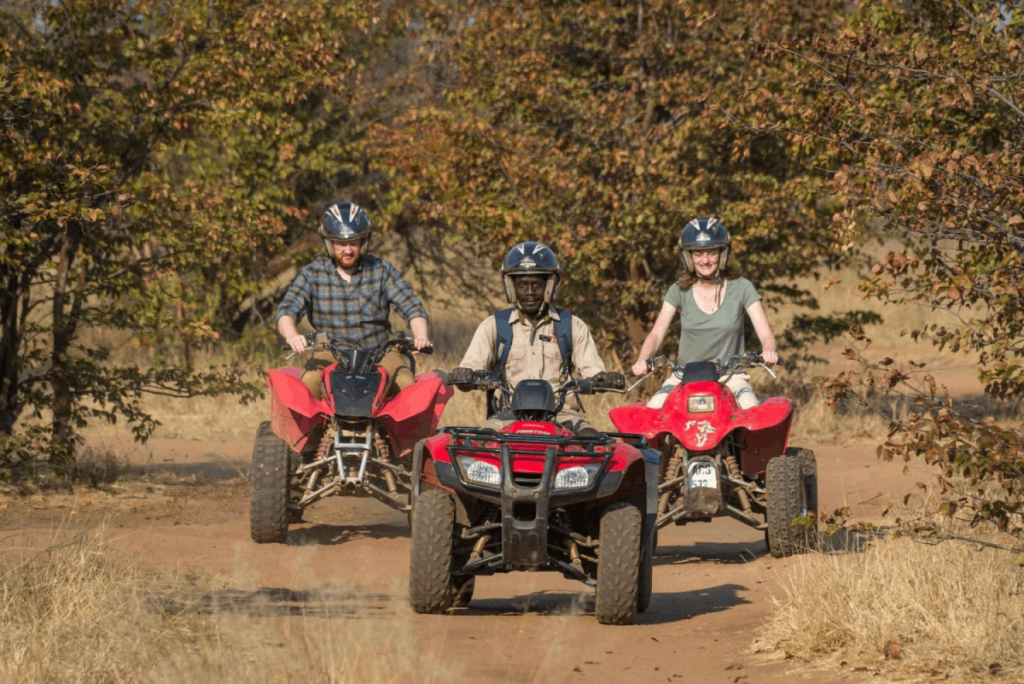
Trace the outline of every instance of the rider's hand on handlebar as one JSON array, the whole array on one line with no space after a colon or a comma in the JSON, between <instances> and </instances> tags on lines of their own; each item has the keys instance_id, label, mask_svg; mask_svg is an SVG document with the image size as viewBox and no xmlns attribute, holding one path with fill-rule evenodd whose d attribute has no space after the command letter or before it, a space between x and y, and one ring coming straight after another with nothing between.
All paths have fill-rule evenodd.
<instances>
[{"instance_id":1,"label":"rider's hand on handlebar","mask_svg":"<svg viewBox=\"0 0 1024 684\"><path fill-rule=\"evenodd\" d=\"M301 334L296 334L285 341L295 354L302 354L306 351L307 345L307 340L305 335Z\"/></svg>"},{"instance_id":2,"label":"rider's hand on handlebar","mask_svg":"<svg viewBox=\"0 0 1024 684\"><path fill-rule=\"evenodd\" d=\"M767 350L762 352L761 356L764 364L768 366L775 365L778 361L778 356L777 352L773 350L768 352Z\"/></svg>"},{"instance_id":3,"label":"rider's hand on handlebar","mask_svg":"<svg viewBox=\"0 0 1024 684\"><path fill-rule=\"evenodd\" d=\"M472 368L464 367L456 367L448 375L448 384L466 383L474 381L474 371Z\"/></svg>"},{"instance_id":4,"label":"rider's hand on handlebar","mask_svg":"<svg viewBox=\"0 0 1024 684\"><path fill-rule=\"evenodd\" d=\"M648 368L648 364L647 360L638 360L631 368L631 369L635 377L640 377L645 375L649 372Z\"/></svg>"},{"instance_id":5,"label":"rider's hand on handlebar","mask_svg":"<svg viewBox=\"0 0 1024 684\"><path fill-rule=\"evenodd\" d=\"M431 346L430 341L426 338L415 338L413 341L416 350L421 350Z\"/></svg>"},{"instance_id":6,"label":"rider's hand on handlebar","mask_svg":"<svg viewBox=\"0 0 1024 684\"><path fill-rule=\"evenodd\" d=\"M621 390L625 388L625 379L622 373L605 371L597 374L593 379L598 382L611 389L617 390Z\"/></svg>"}]
</instances>

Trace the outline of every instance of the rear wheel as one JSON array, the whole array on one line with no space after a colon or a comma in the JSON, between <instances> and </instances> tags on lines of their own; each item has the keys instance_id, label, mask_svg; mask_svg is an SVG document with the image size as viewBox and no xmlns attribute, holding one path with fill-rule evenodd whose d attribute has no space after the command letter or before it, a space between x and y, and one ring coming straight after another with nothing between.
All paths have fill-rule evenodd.
<instances>
[{"instance_id":1,"label":"rear wheel","mask_svg":"<svg viewBox=\"0 0 1024 684\"><path fill-rule=\"evenodd\" d=\"M642 514L639 508L629 502L621 501L610 504L603 510L600 522L600 536L596 596L596 616L601 624L633 624L637 617L641 582Z\"/></svg>"},{"instance_id":2,"label":"rear wheel","mask_svg":"<svg viewBox=\"0 0 1024 684\"><path fill-rule=\"evenodd\" d=\"M288 510L289 490L289 457L290 451L286 442L272 433L269 421L260 424L254 445L251 480L250 530L252 539L258 543L282 543L286 541L290 515Z\"/></svg>"},{"instance_id":3,"label":"rear wheel","mask_svg":"<svg viewBox=\"0 0 1024 684\"><path fill-rule=\"evenodd\" d=\"M778 558L806 552L818 547L817 521L807 526L793 523L794 519L815 517L817 513L817 493L816 460L812 451L799 448L788 448L786 453L769 460L766 470L766 516L767 522L766 539L771 555Z\"/></svg>"},{"instance_id":4,"label":"rear wheel","mask_svg":"<svg viewBox=\"0 0 1024 684\"><path fill-rule=\"evenodd\" d=\"M430 489L420 493L413 504L412 515L409 602L416 613L443 613L453 606L455 594L451 573L453 545L455 508L451 497L446 491L439 489Z\"/></svg>"}]
</instances>

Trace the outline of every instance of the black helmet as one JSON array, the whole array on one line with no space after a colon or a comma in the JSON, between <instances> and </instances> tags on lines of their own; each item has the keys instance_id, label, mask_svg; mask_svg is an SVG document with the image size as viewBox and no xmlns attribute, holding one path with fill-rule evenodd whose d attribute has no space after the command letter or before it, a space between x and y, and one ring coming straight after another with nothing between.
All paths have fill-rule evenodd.
<instances>
[{"instance_id":1,"label":"black helmet","mask_svg":"<svg viewBox=\"0 0 1024 684\"><path fill-rule=\"evenodd\" d=\"M329 258L334 259L334 253L329 241L346 241L358 239L363 239L361 250L365 252L368 248L371 231L371 222L365 210L353 203L343 202L330 205L323 216L319 230L323 246Z\"/></svg>"},{"instance_id":2,"label":"black helmet","mask_svg":"<svg viewBox=\"0 0 1024 684\"><path fill-rule=\"evenodd\" d=\"M543 274L548 276L544 300L546 304L551 304L560 285L562 277L562 270L558 260L553 251L545 245L535 241L528 241L517 244L507 253L501 269L503 285L506 297L509 303L516 305L516 296L512 276L519 275L532 275Z\"/></svg>"},{"instance_id":3,"label":"black helmet","mask_svg":"<svg viewBox=\"0 0 1024 684\"><path fill-rule=\"evenodd\" d=\"M678 242L681 258L687 272L692 274L696 271L690 251L697 250L720 248L720 256L718 268L718 273L724 272L728 265L731 253L731 236L723 224L716 217L699 217L691 221L684 227Z\"/></svg>"}]
</instances>

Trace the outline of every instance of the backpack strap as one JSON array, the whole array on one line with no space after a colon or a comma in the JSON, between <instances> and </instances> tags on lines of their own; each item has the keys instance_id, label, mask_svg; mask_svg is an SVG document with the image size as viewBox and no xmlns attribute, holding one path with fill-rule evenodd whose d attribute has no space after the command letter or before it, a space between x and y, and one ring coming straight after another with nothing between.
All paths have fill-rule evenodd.
<instances>
[{"instance_id":1,"label":"backpack strap","mask_svg":"<svg viewBox=\"0 0 1024 684\"><path fill-rule=\"evenodd\" d=\"M574 370L573 355L572 322L572 314L565 310L552 307L552 311L559 317L555 322L555 335L562 361L560 367L560 377L564 380L569 378ZM494 351L495 362L492 369L501 371L504 377L505 368L511 347L513 332L511 317L515 307L497 311L494 315L496 323L496 331ZM494 391L489 391L487 399L487 417L489 418L497 411Z\"/></svg>"},{"instance_id":2,"label":"backpack strap","mask_svg":"<svg viewBox=\"0 0 1024 684\"><path fill-rule=\"evenodd\" d=\"M560 370L560 374L563 379L568 379L574 370L573 355L572 322L572 315L569 311L562 309L558 309L552 306L551 308L559 317L555 322L555 335L561 356L562 360Z\"/></svg>"},{"instance_id":3,"label":"backpack strap","mask_svg":"<svg viewBox=\"0 0 1024 684\"><path fill-rule=\"evenodd\" d=\"M497 311L494 315L496 323L496 331L494 353L495 360L491 370L500 370L503 377L506 363L509 355L513 334L513 329L511 323L511 317L514 307ZM487 418L491 418L497 411L497 402L494 390L487 390Z\"/></svg>"},{"instance_id":4,"label":"backpack strap","mask_svg":"<svg viewBox=\"0 0 1024 684\"><path fill-rule=\"evenodd\" d=\"M496 332L494 352L495 361L492 369L501 370L504 374L504 368L508 358L512 341L513 333L511 322L511 318L514 308L510 308L497 311L494 315L496 323Z\"/></svg>"}]
</instances>

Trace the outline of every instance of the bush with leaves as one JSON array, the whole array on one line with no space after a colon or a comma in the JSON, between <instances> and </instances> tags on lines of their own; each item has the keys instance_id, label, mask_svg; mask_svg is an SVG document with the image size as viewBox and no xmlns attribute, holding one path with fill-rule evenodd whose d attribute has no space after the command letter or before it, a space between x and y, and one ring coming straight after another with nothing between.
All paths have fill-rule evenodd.
<instances>
[{"instance_id":1,"label":"bush with leaves","mask_svg":"<svg viewBox=\"0 0 1024 684\"><path fill-rule=\"evenodd\" d=\"M871 224L881 234L902 239L906 247L882 257L862 286L863 294L897 304L927 305L947 317L948 323L902 332L911 339L978 356L980 388L997 400L1024 394L1024 379L1020 359L1024 353L1024 235L1024 110L1024 7L1013 3L965 2L949 3L912 0L905 2L868 1L860 3L837 31L802 41L761 41L762 50L793 75L792 99L780 93L760 93L752 102L766 113L742 122L753 132L787 137L817 151L821 167L832 170L830 190L843 207L834 214L831 228L839 244L854 244ZM941 467L943 490L959 508L972 511L976 522L988 520L1024 539L1024 431L960 409L922 364L873 358L866 347L871 341L858 332L848 355L864 360L864 371L839 375L825 384L833 402L849 398L870 406L873 397L902 397L913 409L906 421L894 421L880 455L886 459L920 457Z\"/></svg>"},{"instance_id":2,"label":"bush with leaves","mask_svg":"<svg viewBox=\"0 0 1024 684\"><path fill-rule=\"evenodd\" d=\"M70 458L76 431L92 418L126 418L140 439L149 435L156 424L139 403L146 391L182 396L232 393L247 401L261 390L241 363L200 372L162 356L146 366L110 364L109 347L82 343L83 332L96 329L128 332L139 344L191 348L216 339L226 310L260 291L265 281L260 265L282 248L289 230L297 230L308 209L362 167L363 147L356 115L363 57L387 42L391 25L378 5L371 2L292 2L74 0L58 3L16 0L0 9L0 437L13 450L15 423L26 409L37 416L52 408L52 456Z\"/></svg>"},{"instance_id":3,"label":"bush with leaves","mask_svg":"<svg viewBox=\"0 0 1024 684\"><path fill-rule=\"evenodd\" d=\"M419 72L407 111L397 120L373 128L383 164L388 164L406 201L426 223L442 227L449 241L467 243L496 266L510 246L524 239L542 240L553 247L568 272L561 302L588 320L600 339L624 354L643 336L679 266L676 242L683 225L696 216L714 214L733 232L736 259L742 272L762 289L813 307L813 297L791 286L789 279L831 258L833 237L826 229L836 208L825 197L826 175L813 168L810 148L802 141L771 133L751 136L731 118L753 112L752 92L790 89L790 73L756 52L752 40L778 40L792 34L813 34L838 22L832 3L806 3L795 13L791 2L558 2L539 0L511 3L464 0L423 4Z\"/></svg>"}]
</instances>

